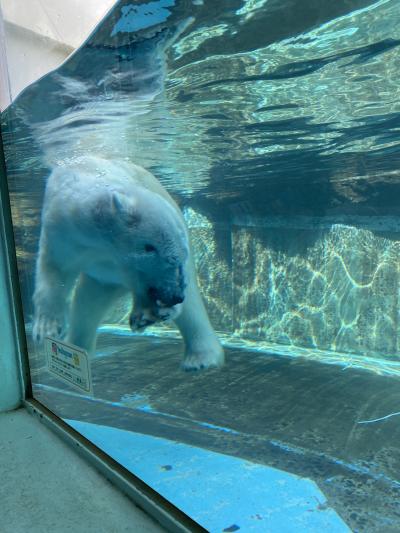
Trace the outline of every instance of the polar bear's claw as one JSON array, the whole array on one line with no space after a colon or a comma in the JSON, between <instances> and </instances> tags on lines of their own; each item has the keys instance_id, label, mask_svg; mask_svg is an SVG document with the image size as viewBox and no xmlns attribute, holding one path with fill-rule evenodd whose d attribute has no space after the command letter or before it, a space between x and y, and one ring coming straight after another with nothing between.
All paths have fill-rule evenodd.
<instances>
[{"instance_id":1,"label":"polar bear's claw","mask_svg":"<svg viewBox=\"0 0 400 533\"><path fill-rule=\"evenodd\" d=\"M182 363L182 368L186 371L194 371L206 369L211 368L218 368L224 365L224 354L222 348L220 350L215 352L211 351L207 352L195 353L186 355Z\"/></svg>"},{"instance_id":2,"label":"polar bear's claw","mask_svg":"<svg viewBox=\"0 0 400 533\"><path fill-rule=\"evenodd\" d=\"M50 317L43 314L34 319L33 327L32 332L32 337L36 343L41 343L46 337L50 337L54 338L59 339L63 337L66 329L65 324L63 319L59 317Z\"/></svg>"},{"instance_id":3,"label":"polar bear's claw","mask_svg":"<svg viewBox=\"0 0 400 533\"><path fill-rule=\"evenodd\" d=\"M175 306L171 308L169 307L157 307L154 309L144 309L135 313L131 314L129 321L132 331L142 331L149 326L153 325L158 322L164 322L172 319L176 316L179 311L179 306Z\"/></svg>"}]
</instances>

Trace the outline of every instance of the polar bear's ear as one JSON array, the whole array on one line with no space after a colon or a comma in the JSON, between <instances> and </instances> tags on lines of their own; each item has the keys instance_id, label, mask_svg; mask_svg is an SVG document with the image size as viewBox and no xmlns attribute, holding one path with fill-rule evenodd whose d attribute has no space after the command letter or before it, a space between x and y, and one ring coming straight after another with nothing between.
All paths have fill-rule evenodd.
<instances>
[{"instance_id":1,"label":"polar bear's ear","mask_svg":"<svg viewBox=\"0 0 400 533\"><path fill-rule=\"evenodd\" d=\"M117 215L125 220L128 226L135 226L139 224L141 218L138 209L137 202L136 200L125 195L114 191L111 198L111 206L113 214Z\"/></svg>"},{"instance_id":2,"label":"polar bear's ear","mask_svg":"<svg viewBox=\"0 0 400 533\"><path fill-rule=\"evenodd\" d=\"M128 209L128 198L114 191L111 196L111 207L113 212L116 213L123 213L127 211Z\"/></svg>"}]
</instances>

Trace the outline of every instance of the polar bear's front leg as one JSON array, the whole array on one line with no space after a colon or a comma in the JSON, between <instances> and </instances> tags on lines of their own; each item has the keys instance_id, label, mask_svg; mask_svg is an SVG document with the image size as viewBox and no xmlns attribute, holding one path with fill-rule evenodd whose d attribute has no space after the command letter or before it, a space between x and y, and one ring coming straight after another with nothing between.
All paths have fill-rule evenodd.
<instances>
[{"instance_id":1,"label":"polar bear's front leg","mask_svg":"<svg viewBox=\"0 0 400 533\"><path fill-rule=\"evenodd\" d=\"M192 260L190 264L189 276L190 280L188 284L187 293L183 305L182 313L174 320L178 327L181 333L185 343L185 355L182 365L185 370L195 370L212 367L221 367L224 363L224 351L211 325L198 288L195 270Z\"/></svg>"},{"instance_id":2,"label":"polar bear's front leg","mask_svg":"<svg viewBox=\"0 0 400 533\"><path fill-rule=\"evenodd\" d=\"M68 297L74 281L74 277L72 274L63 272L58 266L51 261L45 252L41 250L37 261L35 287L33 298L34 306L34 313L32 334L34 341L41 343L46 336L57 338L61 338L66 334L67 321Z\"/></svg>"},{"instance_id":3,"label":"polar bear's front leg","mask_svg":"<svg viewBox=\"0 0 400 533\"><path fill-rule=\"evenodd\" d=\"M74 297L71 306L69 324L69 330L67 340L71 343L86 350L92 355L95 350L97 329L102 319L106 312L116 299L124 294L126 290L118 286L109 284L104 284L85 274L81 274L80 278L76 287Z\"/></svg>"}]
</instances>

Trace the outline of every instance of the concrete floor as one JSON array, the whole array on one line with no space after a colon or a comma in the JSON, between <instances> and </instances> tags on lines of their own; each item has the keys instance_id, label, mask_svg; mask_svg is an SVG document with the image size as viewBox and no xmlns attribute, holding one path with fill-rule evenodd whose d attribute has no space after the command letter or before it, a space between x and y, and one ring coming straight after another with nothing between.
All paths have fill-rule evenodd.
<instances>
[{"instance_id":1,"label":"concrete floor","mask_svg":"<svg viewBox=\"0 0 400 533\"><path fill-rule=\"evenodd\" d=\"M33 533L43 533L49 531L53 533L120 533L124 532L145 533L157 533L165 531L114 487L101 475L48 429L23 409L11 412L0 414L0 533L22 533L26 531Z\"/></svg>"}]
</instances>

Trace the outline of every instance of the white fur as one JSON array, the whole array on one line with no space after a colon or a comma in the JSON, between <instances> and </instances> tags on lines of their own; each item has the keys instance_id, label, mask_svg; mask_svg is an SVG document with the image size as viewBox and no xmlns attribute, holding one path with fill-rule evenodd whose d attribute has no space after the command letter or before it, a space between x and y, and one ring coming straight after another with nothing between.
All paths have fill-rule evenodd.
<instances>
[{"instance_id":1,"label":"white fur","mask_svg":"<svg viewBox=\"0 0 400 533\"><path fill-rule=\"evenodd\" d=\"M55 169L48 179L42 215L42 224L36 272L34 308L33 337L40 342L46 336L62 338L93 353L95 349L96 331L106 311L120 295L130 292L134 301L131 317L132 329L142 330L148 325L161 320L174 319L185 341L185 354L183 365L184 369L196 369L222 365L224 361L223 351L210 323L199 292L188 237L183 218L176 204L154 176L142 168L130 163L89 156L80 158L72 166ZM171 304L179 293L184 297L183 303ZM153 298L150 288L161 294L160 298Z\"/></svg>"}]
</instances>

